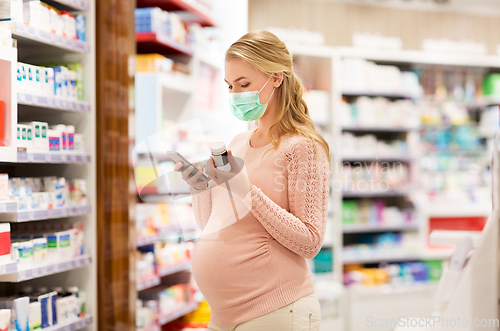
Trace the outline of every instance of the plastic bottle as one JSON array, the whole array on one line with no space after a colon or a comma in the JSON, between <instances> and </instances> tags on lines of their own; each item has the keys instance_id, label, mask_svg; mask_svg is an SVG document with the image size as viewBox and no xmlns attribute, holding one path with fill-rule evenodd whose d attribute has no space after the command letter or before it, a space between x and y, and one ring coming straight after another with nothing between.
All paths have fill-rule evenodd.
<instances>
[{"instance_id":1,"label":"plastic bottle","mask_svg":"<svg viewBox=\"0 0 500 331\"><path fill-rule=\"evenodd\" d=\"M218 170L226 171L226 172L231 170L231 167L229 163L227 151L226 146L224 142L216 142L211 145L211 151L214 162Z\"/></svg>"}]
</instances>

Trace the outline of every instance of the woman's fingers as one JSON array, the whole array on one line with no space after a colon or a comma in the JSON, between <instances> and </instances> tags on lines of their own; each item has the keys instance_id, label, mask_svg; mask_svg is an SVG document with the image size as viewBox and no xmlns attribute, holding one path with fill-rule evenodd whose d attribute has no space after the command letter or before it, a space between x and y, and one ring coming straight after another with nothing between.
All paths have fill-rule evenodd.
<instances>
[{"instance_id":1,"label":"woman's fingers","mask_svg":"<svg viewBox=\"0 0 500 331\"><path fill-rule=\"evenodd\" d=\"M181 172L180 168L181 169L183 165L183 163L179 161L180 162L177 162L174 166L174 170L178 172Z\"/></svg>"},{"instance_id":2,"label":"woman's fingers","mask_svg":"<svg viewBox=\"0 0 500 331\"><path fill-rule=\"evenodd\" d=\"M243 161L241 158L235 157L233 155L231 150L230 150L226 153L228 153L228 160L230 164L231 168L231 172L235 173L239 173L239 172L243 167Z\"/></svg>"},{"instance_id":3,"label":"woman's fingers","mask_svg":"<svg viewBox=\"0 0 500 331\"><path fill-rule=\"evenodd\" d=\"M188 179L187 182L190 185L194 185L203 174L203 172L202 171L198 171L196 174Z\"/></svg>"}]
</instances>

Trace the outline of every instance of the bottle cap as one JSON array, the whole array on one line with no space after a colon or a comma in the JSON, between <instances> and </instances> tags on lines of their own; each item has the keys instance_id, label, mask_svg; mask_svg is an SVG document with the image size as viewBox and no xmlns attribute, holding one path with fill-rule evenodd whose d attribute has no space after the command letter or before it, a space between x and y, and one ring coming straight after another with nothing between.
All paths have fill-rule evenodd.
<instances>
[{"instance_id":1,"label":"bottle cap","mask_svg":"<svg viewBox=\"0 0 500 331\"><path fill-rule=\"evenodd\" d=\"M37 289L40 294L44 294L49 292L48 291L47 287L40 287Z\"/></svg>"},{"instance_id":2,"label":"bottle cap","mask_svg":"<svg viewBox=\"0 0 500 331\"><path fill-rule=\"evenodd\" d=\"M70 286L72 287L68 287L67 290L68 293L78 293L78 287L76 286Z\"/></svg>"},{"instance_id":3,"label":"bottle cap","mask_svg":"<svg viewBox=\"0 0 500 331\"><path fill-rule=\"evenodd\" d=\"M53 291L57 292L58 294L62 294L63 290L63 288L59 286L55 287L53 287Z\"/></svg>"},{"instance_id":4,"label":"bottle cap","mask_svg":"<svg viewBox=\"0 0 500 331\"><path fill-rule=\"evenodd\" d=\"M216 142L212 144L210 148L211 148L212 155L219 155L224 154L227 150L226 151L226 146L224 142Z\"/></svg>"}]
</instances>

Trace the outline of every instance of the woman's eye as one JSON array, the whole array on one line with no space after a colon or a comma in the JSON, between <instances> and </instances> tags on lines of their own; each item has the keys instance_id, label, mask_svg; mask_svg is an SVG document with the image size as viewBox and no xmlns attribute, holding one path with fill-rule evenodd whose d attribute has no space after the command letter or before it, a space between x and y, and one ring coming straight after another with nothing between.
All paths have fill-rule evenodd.
<instances>
[{"instance_id":1,"label":"woman's eye","mask_svg":"<svg viewBox=\"0 0 500 331\"><path fill-rule=\"evenodd\" d=\"M228 89L232 89L232 86L228 86Z\"/></svg>"},{"instance_id":2,"label":"woman's eye","mask_svg":"<svg viewBox=\"0 0 500 331\"><path fill-rule=\"evenodd\" d=\"M242 88L245 88L249 86L249 83L248 83L244 85L241 85Z\"/></svg>"}]
</instances>

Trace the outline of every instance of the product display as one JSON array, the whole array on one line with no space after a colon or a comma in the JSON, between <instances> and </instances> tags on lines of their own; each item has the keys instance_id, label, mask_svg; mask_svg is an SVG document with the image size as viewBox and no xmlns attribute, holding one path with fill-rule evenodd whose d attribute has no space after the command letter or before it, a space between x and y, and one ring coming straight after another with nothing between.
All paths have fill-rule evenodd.
<instances>
[{"instance_id":1,"label":"product display","mask_svg":"<svg viewBox=\"0 0 500 331\"><path fill-rule=\"evenodd\" d=\"M11 228L9 223L0 223L0 262L10 261L11 259Z\"/></svg>"},{"instance_id":2,"label":"product display","mask_svg":"<svg viewBox=\"0 0 500 331\"><path fill-rule=\"evenodd\" d=\"M67 291L64 291L59 287L54 288L52 292L48 292L46 287L39 288L35 293L31 286L27 286L16 296L5 298L0 298L0 308L5 309L0 311L0 327L4 321L3 318L9 315L10 330L24 331L28 331L47 328L68 322L85 316L86 294L84 290L80 290L75 286L69 287ZM11 314L3 313L6 309Z\"/></svg>"},{"instance_id":3,"label":"product display","mask_svg":"<svg viewBox=\"0 0 500 331\"><path fill-rule=\"evenodd\" d=\"M408 100L396 100L392 101L386 98L378 97L371 98L369 97L358 97L349 104L346 99L340 104L339 112L342 125L348 127L354 126L365 127L400 128L418 128L420 125L420 111L421 107L419 102Z\"/></svg>"},{"instance_id":4,"label":"product display","mask_svg":"<svg viewBox=\"0 0 500 331\"><path fill-rule=\"evenodd\" d=\"M380 140L379 141L375 135L369 135L357 136L347 132L343 132L341 139L342 154L344 158L353 157L366 157L371 156L379 158L388 157L403 157L411 155L406 141L398 140L386 141Z\"/></svg>"},{"instance_id":5,"label":"product display","mask_svg":"<svg viewBox=\"0 0 500 331\"><path fill-rule=\"evenodd\" d=\"M360 199L362 200L344 200L342 203L342 224L345 226L373 226L371 227L380 226L405 226L415 224L415 218L413 209L405 209L401 210L398 206L388 206L384 200Z\"/></svg>"},{"instance_id":6,"label":"product display","mask_svg":"<svg viewBox=\"0 0 500 331\"><path fill-rule=\"evenodd\" d=\"M42 264L46 262L56 262L70 259L84 255L85 251L84 243L85 239L83 222L73 223L75 224L38 222L39 223L23 223L15 225L11 241L11 260L17 261L19 265L31 266L37 264Z\"/></svg>"},{"instance_id":7,"label":"product display","mask_svg":"<svg viewBox=\"0 0 500 331\"><path fill-rule=\"evenodd\" d=\"M141 292L136 306L137 308L137 328L145 328L157 322L161 324L162 317L172 314L193 302L193 297L195 290L191 284L179 284L160 291L147 291Z\"/></svg>"},{"instance_id":8,"label":"product display","mask_svg":"<svg viewBox=\"0 0 500 331\"><path fill-rule=\"evenodd\" d=\"M343 92L361 93L398 94L414 98L419 98L422 94L422 89L419 83L419 79L416 73L409 71L402 71L396 66L382 65L378 65L373 62L360 59L349 58L342 61L342 72L341 70Z\"/></svg>"},{"instance_id":9,"label":"product display","mask_svg":"<svg viewBox=\"0 0 500 331\"><path fill-rule=\"evenodd\" d=\"M60 98L66 100L84 100L83 79L83 68L81 64L77 63L64 63L60 65L55 64L48 67L32 65L19 62L17 65L17 88L19 91L33 94Z\"/></svg>"},{"instance_id":10,"label":"product display","mask_svg":"<svg viewBox=\"0 0 500 331\"><path fill-rule=\"evenodd\" d=\"M366 234L359 235L357 239L358 244L346 245L343 248L342 256L344 260L344 263L354 263L359 259L379 259L383 260L386 258L400 258L404 259L406 256L419 253L419 238L417 233L403 232L405 233L400 233Z\"/></svg>"},{"instance_id":11,"label":"product display","mask_svg":"<svg viewBox=\"0 0 500 331\"><path fill-rule=\"evenodd\" d=\"M64 178L51 177L35 178L19 178L15 177L8 180L8 198L14 200L18 203L18 210L43 210L68 206L78 206L87 205L87 189L86 180L82 179L75 179L67 180Z\"/></svg>"},{"instance_id":12,"label":"product display","mask_svg":"<svg viewBox=\"0 0 500 331\"><path fill-rule=\"evenodd\" d=\"M159 8L138 8L135 12L135 28L136 32L149 32L161 34L169 37L173 41L178 43L187 45L191 44L191 41L184 23L176 13L164 11Z\"/></svg>"},{"instance_id":13,"label":"product display","mask_svg":"<svg viewBox=\"0 0 500 331\"><path fill-rule=\"evenodd\" d=\"M352 265L346 266L344 276L344 285L360 285L370 287L384 285L400 286L405 285L411 285L417 283L428 283L426 282L436 283L439 281L442 271L442 261L424 261L422 262L405 263L399 264L395 263L391 264L382 264L377 268L364 268L358 265Z\"/></svg>"},{"instance_id":14,"label":"product display","mask_svg":"<svg viewBox=\"0 0 500 331\"><path fill-rule=\"evenodd\" d=\"M341 186L344 191L355 192L381 192L398 189L403 190L409 187L411 183L408 165L400 162L374 162L367 164L363 164L360 162L355 162L351 164L344 163L340 177L340 183L334 183Z\"/></svg>"}]
</instances>

